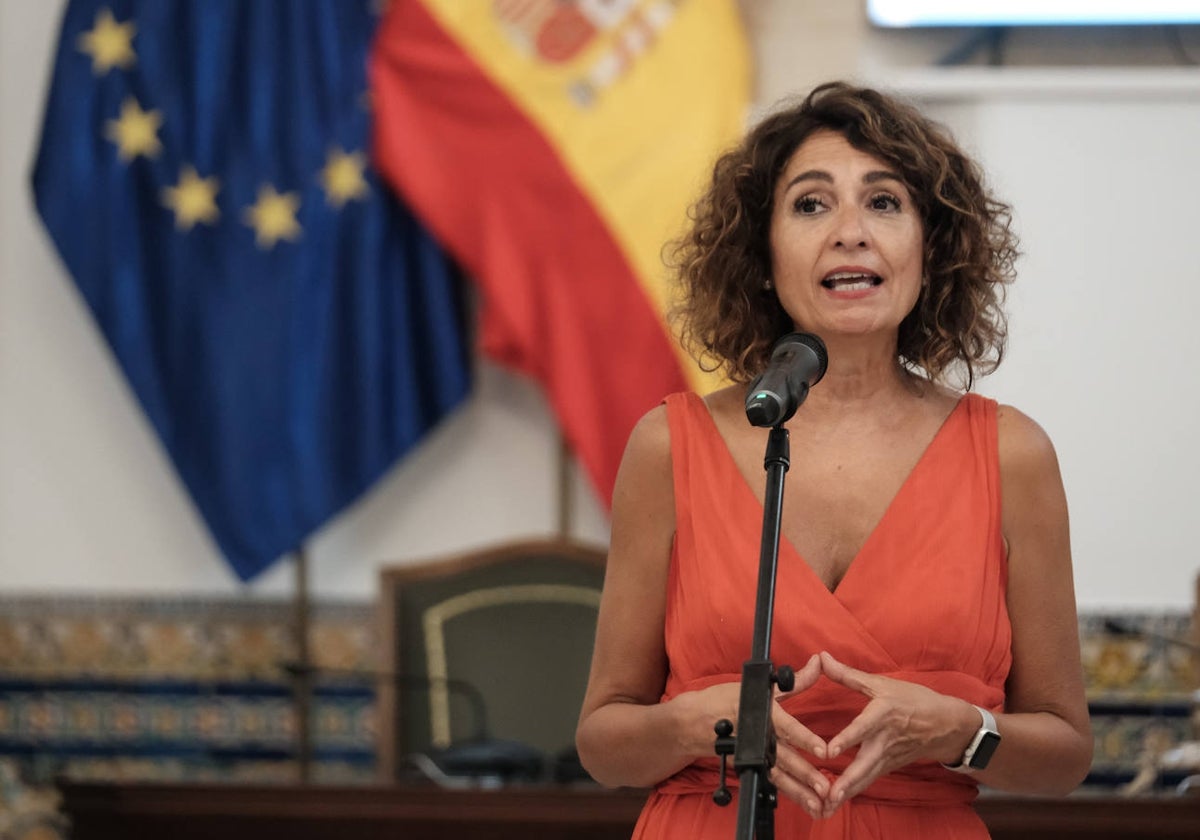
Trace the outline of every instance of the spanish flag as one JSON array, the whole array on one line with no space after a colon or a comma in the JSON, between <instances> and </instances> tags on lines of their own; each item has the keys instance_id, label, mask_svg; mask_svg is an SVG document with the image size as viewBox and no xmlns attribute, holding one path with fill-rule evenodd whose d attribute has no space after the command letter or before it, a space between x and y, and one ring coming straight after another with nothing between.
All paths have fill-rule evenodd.
<instances>
[{"instance_id":1,"label":"spanish flag","mask_svg":"<svg viewBox=\"0 0 1200 840\"><path fill-rule=\"evenodd\" d=\"M664 244L683 230L688 207L703 189L719 151L738 139L748 110L751 71L748 46L733 0L393 0L378 30L370 65L375 124L375 165L475 281L481 293L479 338L485 355L541 382L567 440L588 472L601 499L609 503L625 440L637 419L670 392L715 386L679 348L667 329L668 278L661 254Z\"/></svg>"}]
</instances>

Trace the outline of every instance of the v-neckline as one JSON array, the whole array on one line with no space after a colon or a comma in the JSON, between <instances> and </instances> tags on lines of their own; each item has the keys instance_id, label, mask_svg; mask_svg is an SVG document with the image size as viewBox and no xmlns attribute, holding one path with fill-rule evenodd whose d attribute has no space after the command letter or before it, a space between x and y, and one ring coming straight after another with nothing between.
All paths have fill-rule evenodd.
<instances>
[{"instance_id":1,"label":"v-neckline","mask_svg":"<svg viewBox=\"0 0 1200 840\"><path fill-rule=\"evenodd\" d=\"M854 555L841 577L831 589L787 535L780 531L780 547L785 546L793 554L820 589L836 599L855 568L860 565L859 561L874 541L876 536L891 517L893 511L934 449L945 434L952 421L965 406L969 394L963 394L947 414L913 465ZM720 441L722 450L730 468L739 476L741 486L757 510L764 511L764 500L760 500L745 474L741 470L706 403L700 398L700 403L712 431Z\"/></svg>"}]
</instances>

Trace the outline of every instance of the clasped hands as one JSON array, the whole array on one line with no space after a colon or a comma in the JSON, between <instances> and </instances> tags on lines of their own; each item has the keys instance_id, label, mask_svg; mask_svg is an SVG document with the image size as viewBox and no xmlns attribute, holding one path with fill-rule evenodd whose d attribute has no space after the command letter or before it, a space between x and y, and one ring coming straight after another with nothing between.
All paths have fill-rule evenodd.
<instances>
[{"instance_id":1,"label":"clasped hands","mask_svg":"<svg viewBox=\"0 0 1200 840\"><path fill-rule=\"evenodd\" d=\"M795 685L789 696L813 687L822 675L869 698L865 709L827 743L781 707L778 693L773 704L772 721L777 737L776 763L769 776L779 792L798 803L814 819L829 818L845 802L868 787L876 778L919 759L954 760L962 750L951 721L963 713L964 701L941 694L917 684L857 670L842 663L827 652L813 655L795 675ZM733 682L696 692L696 700L712 711L712 702L727 710L717 716L736 719L739 685ZM840 775L832 778L814 766L809 758L830 759L857 745L858 752Z\"/></svg>"}]
</instances>

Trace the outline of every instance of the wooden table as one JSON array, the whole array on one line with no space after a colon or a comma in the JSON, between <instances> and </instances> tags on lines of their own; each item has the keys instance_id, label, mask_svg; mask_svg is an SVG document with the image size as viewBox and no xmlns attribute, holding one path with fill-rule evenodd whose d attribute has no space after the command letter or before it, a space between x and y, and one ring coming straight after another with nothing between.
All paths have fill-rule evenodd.
<instances>
[{"instance_id":1,"label":"wooden table","mask_svg":"<svg viewBox=\"0 0 1200 840\"><path fill-rule=\"evenodd\" d=\"M131 838L177 840L419 840L448 837L481 840L626 840L646 794L640 791L608 791L595 788L511 788L500 791L458 790L405 786L366 786L126 783L62 782L63 808L72 822L72 840L127 840ZM1137 798L1079 795L1065 799L1030 799L993 795L980 798L976 807L996 840L1171 838L1200 839L1200 797Z\"/></svg>"}]
</instances>

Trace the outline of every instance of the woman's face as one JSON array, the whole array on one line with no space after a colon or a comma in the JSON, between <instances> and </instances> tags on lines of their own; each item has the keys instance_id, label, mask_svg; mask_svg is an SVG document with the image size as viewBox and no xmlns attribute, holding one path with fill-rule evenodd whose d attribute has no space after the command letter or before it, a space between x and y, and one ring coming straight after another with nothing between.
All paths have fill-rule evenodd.
<instances>
[{"instance_id":1,"label":"woman's face","mask_svg":"<svg viewBox=\"0 0 1200 840\"><path fill-rule=\"evenodd\" d=\"M828 337L880 335L894 341L901 321L913 309L920 293L923 273L923 224L911 195L892 166L851 146L841 134L823 129L811 135L794 151L776 185L770 232L773 280L779 300L798 328Z\"/></svg>"}]
</instances>

